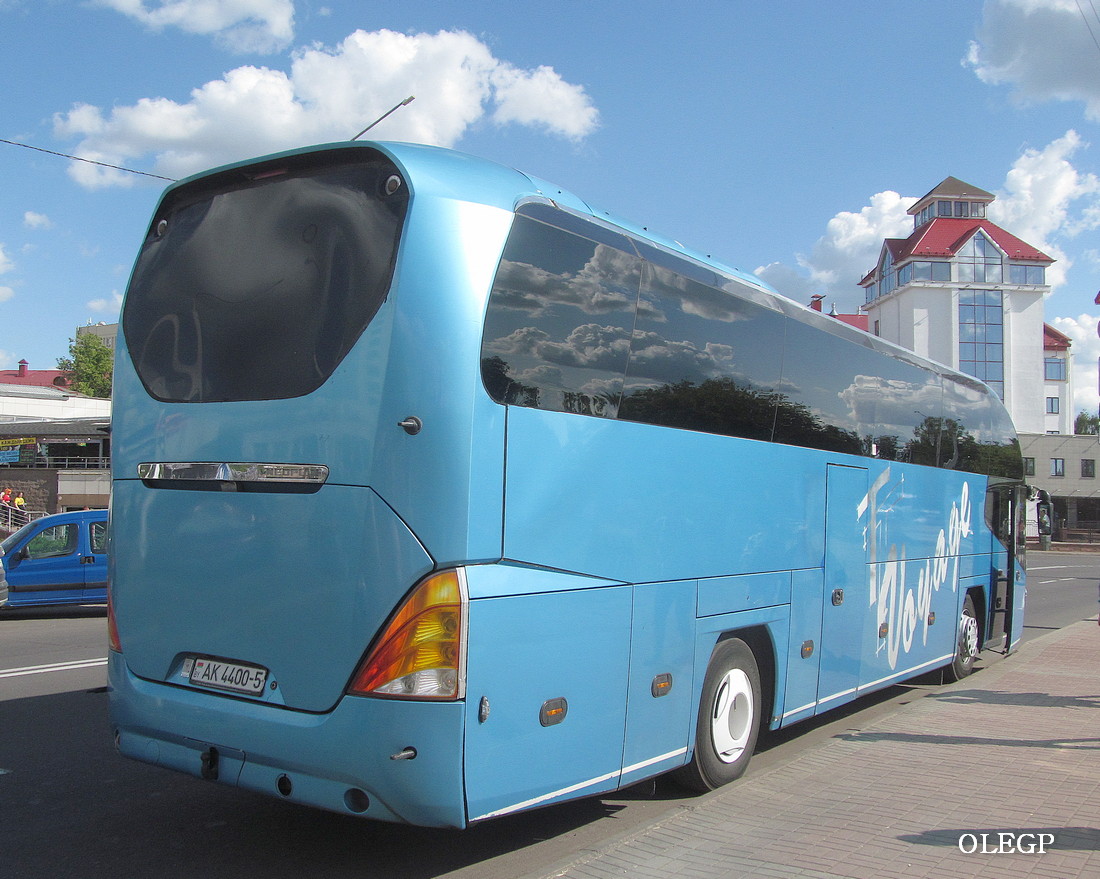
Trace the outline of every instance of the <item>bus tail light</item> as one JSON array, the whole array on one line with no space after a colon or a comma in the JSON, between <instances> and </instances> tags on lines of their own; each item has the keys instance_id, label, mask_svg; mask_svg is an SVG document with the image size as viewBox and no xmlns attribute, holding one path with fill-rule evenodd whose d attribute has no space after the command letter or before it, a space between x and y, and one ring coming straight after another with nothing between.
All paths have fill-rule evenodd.
<instances>
[{"instance_id":1,"label":"bus tail light","mask_svg":"<svg viewBox=\"0 0 1100 879\"><path fill-rule=\"evenodd\" d=\"M107 604L107 622L109 645L109 649L115 652L121 653L121 647L110 588L108 589Z\"/></svg>"},{"instance_id":2,"label":"bus tail light","mask_svg":"<svg viewBox=\"0 0 1100 879\"><path fill-rule=\"evenodd\" d=\"M349 694L412 699L454 700L464 697L465 681L465 629L467 606L465 583L460 570L446 570L430 576L416 587L393 616L356 672L348 689Z\"/></svg>"}]
</instances>

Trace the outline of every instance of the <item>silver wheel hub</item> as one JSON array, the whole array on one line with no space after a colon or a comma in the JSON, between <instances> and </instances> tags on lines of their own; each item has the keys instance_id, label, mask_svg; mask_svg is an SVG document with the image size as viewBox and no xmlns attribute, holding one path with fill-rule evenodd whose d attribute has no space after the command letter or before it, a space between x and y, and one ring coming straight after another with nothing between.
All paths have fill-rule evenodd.
<instances>
[{"instance_id":1,"label":"silver wheel hub","mask_svg":"<svg viewBox=\"0 0 1100 879\"><path fill-rule=\"evenodd\" d=\"M962 613L960 621L960 650L961 658L965 661L970 661L977 657L979 653L977 619L966 613Z\"/></svg>"},{"instance_id":2,"label":"silver wheel hub","mask_svg":"<svg viewBox=\"0 0 1100 879\"><path fill-rule=\"evenodd\" d=\"M711 712L711 729L713 746L717 757L724 763L733 763L743 755L750 737L755 709L751 684L745 672L740 669L730 669L723 677L717 688Z\"/></svg>"}]
</instances>

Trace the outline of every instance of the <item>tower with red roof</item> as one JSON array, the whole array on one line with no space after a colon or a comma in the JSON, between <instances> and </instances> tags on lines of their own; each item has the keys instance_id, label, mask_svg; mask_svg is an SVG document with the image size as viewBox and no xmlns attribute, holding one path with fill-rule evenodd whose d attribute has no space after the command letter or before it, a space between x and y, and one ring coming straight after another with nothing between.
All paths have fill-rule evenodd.
<instances>
[{"instance_id":1,"label":"tower with red roof","mask_svg":"<svg viewBox=\"0 0 1100 879\"><path fill-rule=\"evenodd\" d=\"M909 238L884 240L877 265L859 283L865 290L864 310L873 333L985 381L1002 397L1020 433L1073 433L1068 344L1048 349L1053 340L1043 322L1043 299L1048 290L1046 271L1054 259L992 222L986 212L996 196L953 177L948 177L908 209L915 225Z\"/></svg>"}]
</instances>

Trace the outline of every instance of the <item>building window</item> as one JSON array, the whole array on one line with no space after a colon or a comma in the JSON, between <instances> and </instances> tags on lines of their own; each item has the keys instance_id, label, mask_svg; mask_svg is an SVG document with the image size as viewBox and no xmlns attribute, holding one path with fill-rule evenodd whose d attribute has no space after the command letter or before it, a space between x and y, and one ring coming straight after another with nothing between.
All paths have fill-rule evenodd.
<instances>
[{"instance_id":1,"label":"building window","mask_svg":"<svg viewBox=\"0 0 1100 879\"><path fill-rule=\"evenodd\" d=\"M1004 394L1003 313L1002 308L1002 293L998 290L965 290L959 290L959 361L961 370L986 382L1003 398Z\"/></svg>"},{"instance_id":2,"label":"building window","mask_svg":"<svg viewBox=\"0 0 1100 879\"><path fill-rule=\"evenodd\" d=\"M1015 285L1045 285L1045 267L1041 266L1020 264L1011 264L1009 268L1010 282Z\"/></svg>"},{"instance_id":3,"label":"building window","mask_svg":"<svg viewBox=\"0 0 1100 879\"><path fill-rule=\"evenodd\" d=\"M880 321L876 319L874 322L874 328L873 332L875 336L881 336L880 329Z\"/></svg>"},{"instance_id":4,"label":"building window","mask_svg":"<svg viewBox=\"0 0 1100 879\"><path fill-rule=\"evenodd\" d=\"M904 285L913 280L951 281L951 266L950 262L930 261L914 261L902 266L898 271L898 286Z\"/></svg>"},{"instance_id":5,"label":"building window","mask_svg":"<svg viewBox=\"0 0 1100 879\"><path fill-rule=\"evenodd\" d=\"M952 217L952 201L942 200L937 202L937 215L943 217Z\"/></svg>"},{"instance_id":6,"label":"building window","mask_svg":"<svg viewBox=\"0 0 1100 879\"><path fill-rule=\"evenodd\" d=\"M960 282L997 283L1002 282L1002 255L1000 251L986 235L979 230L958 253L956 260L957 266L957 277Z\"/></svg>"},{"instance_id":7,"label":"building window","mask_svg":"<svg viewBox=\"0 0 1100 879\"><path fill-rule=\"evenodd\" d=\"M1051 461L1050 473L1051 477L1065 477L1065 458L1052 458Z\"/></svg>"},{"instance_id":8,"label":"building window","mask_svg":"<svg viewBox=\"0 0 1100 879\"><path fill-rule=\"evenodd\" d=\"M1081 459L1081 478L1095 478L1095 459Z\"/></svg>"},{"instance_id":9,"label":"building window","mask_svg":"<svg viewBox=\"0 0 1100 879\"><path fill-rule=\"evenodd\" d=\"M1024 476L1035 476L1035 457L1023 457L1024 469Z\"/></svg>"},{"instance_id":10,"label":"building window","mask_svg":"<svg viewBox=\"0 0 1100 879\"><path fill-rule=\"evenodd\" d=\"M1059 414L1059 397L1046 397L1046 414Z\"/></svg>"},{"instance_id":11,"label":"building window","mask_svg":"<svg viewBox=\"0 0 1100 879\"><path fill-rule=\"evenodd\" d=\"M1066 365L1066 361L1059 357L1048 357L1044 359L1044 377L1046 381L1067 381Z\"/></svg>"},{"instance_id":12,"label":"building window","mask_svg":"<svg viewBox=\"0 0 1100 879\"><path fill-rule=\"evenodd\" d=\"M894 261L892 255L887 251L884 256L880 267L878 289L878 295L883 296L888 294L895 288L897 280L897 274L894 269Z\"/></svg>"}]
</instances>

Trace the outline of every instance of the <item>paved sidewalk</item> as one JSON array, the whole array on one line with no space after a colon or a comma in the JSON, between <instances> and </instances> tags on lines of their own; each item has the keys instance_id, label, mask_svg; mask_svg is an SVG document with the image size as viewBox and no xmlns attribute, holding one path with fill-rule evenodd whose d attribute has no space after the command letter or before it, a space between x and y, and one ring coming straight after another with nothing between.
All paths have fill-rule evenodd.
<instances>
[{"instance_id":1,"label":"paved sidewalk","mask_svg":"<svg viewBox=\"0 0 1100 879\"><path fill-rule=\"evenodd\" d=\"M1100 632L1095 621L1078 623L1025 644L1015 655L880 719L861 730L829 739L783 766L749 775L646 828L545 876L566 879L689 877L700 879L759 877L826 879L868 877L991 877L1100 877Z\"/></svg>"}]
</instances>

